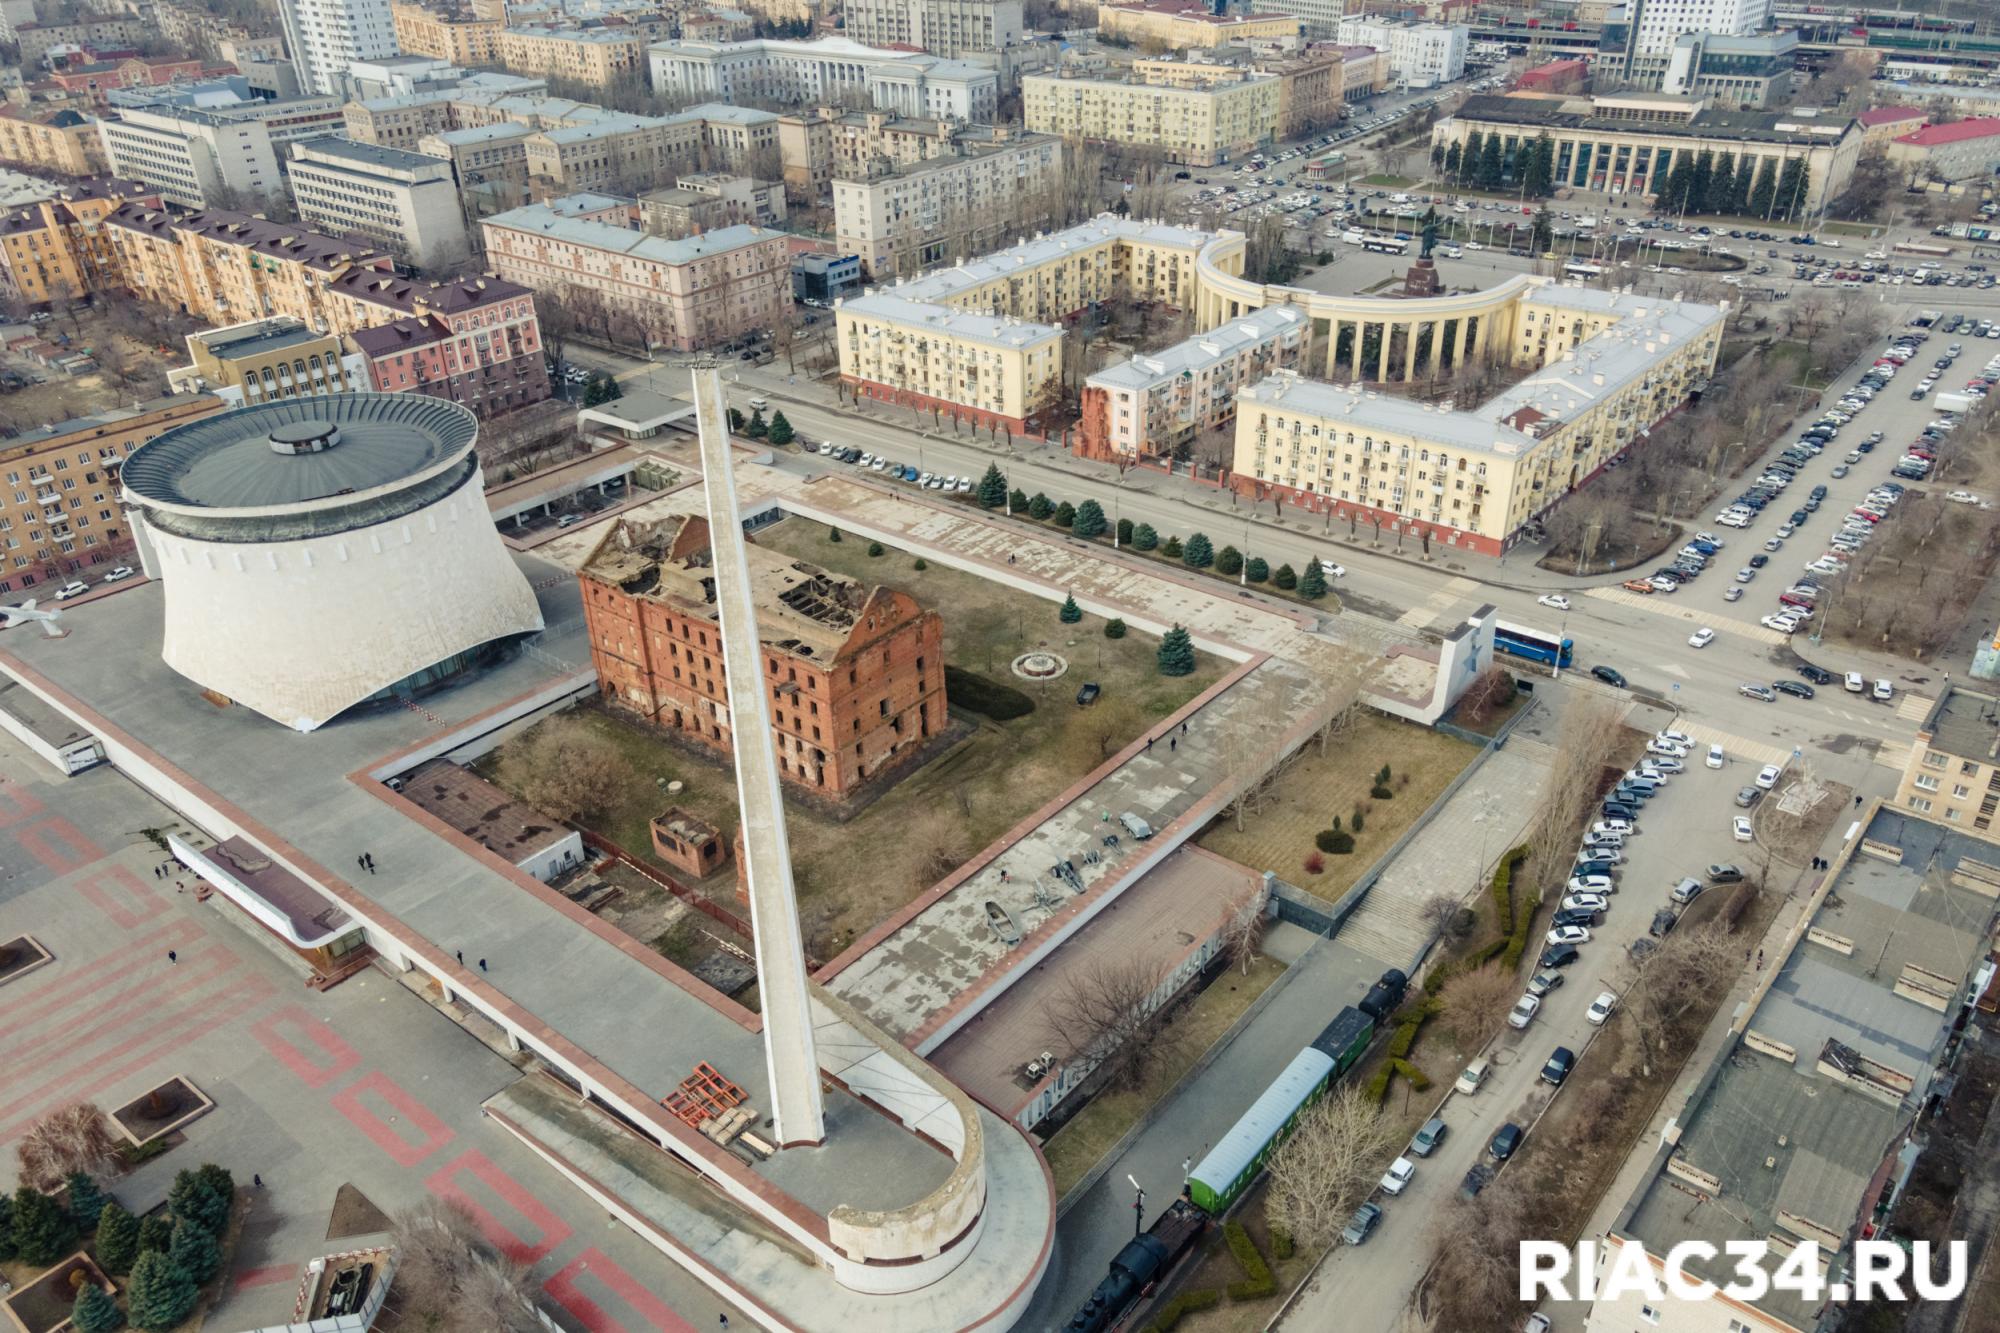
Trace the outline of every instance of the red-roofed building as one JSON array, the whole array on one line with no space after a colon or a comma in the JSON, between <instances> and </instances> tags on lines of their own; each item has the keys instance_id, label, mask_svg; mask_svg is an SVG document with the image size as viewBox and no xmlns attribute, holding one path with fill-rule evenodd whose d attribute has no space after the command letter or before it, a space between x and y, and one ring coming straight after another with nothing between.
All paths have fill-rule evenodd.
<instances>
[{"instance_id":1,"label":"red-roofed building","mask_svg":"<svg viewBox=\"0 0 2000 1333\"><path fill-rule=\"evenodd\" d=\"M49 82L68 92L86 97L96 105L106 105L108 91L115 89L165 85L196 80L209 73L234 71L232 66L218 72L205 66L198 58L161 57L154 58L135 56L121 59L102 58L86 63L73 64L50 73Z\"/></svg>"},{"instance_id":2,"label":"red-roofed building","mask_svg":"<svg viewBox=\"0 0 2000 1333\"><path fill-rule=\"evenodd\" d=\"M2000 169L2000 118L1988 117L1928 126L1895 138L1889 145L1889 156L1915 179L1955 182L1991 176Z\"/></svg>"},{"instance_id":3,"label":"red-roofed building","mask_svg":"<svg viewBox=\"0 0 2000 1333\"><path fill-rule=\"evenodd\" d=\"M1868 109L1856 117L1863 130L1863 150L1878 147L1885 148L1894 139L1922 128L1930 122L1927 113L1915 107L1892 106Z\"/></svg>"},{"instance_id":4,"label":"red-roofed building","mask_svg":"<svg viewBox=\"0 0 2000 1333\"><path fill-rule=\"evenodd\" d=\"M484 418L549 398L550 390L532 292L523 286L492 277L471 278L441 285L403 281L399 287L369 273L354 273L334 285L340 296L368 309L408 309L406 317L354 330L349 339L366 360L371 388L384 392L417 392L459 403Z\"/></svg>"},{"instance_id":5,"label":"red-roofed building","mask_svg":"<svg viewBox=\"0 0 2000 1333\"><path fill-rule=\"evenodd\" d=\"M1563 59L1549 62L1526 71L1519 76L1516 86L1519 90L1553 94L1565 94L1583 91L1589 80L1589 63L1582 59Z\"/></svg>"}]
</instances>

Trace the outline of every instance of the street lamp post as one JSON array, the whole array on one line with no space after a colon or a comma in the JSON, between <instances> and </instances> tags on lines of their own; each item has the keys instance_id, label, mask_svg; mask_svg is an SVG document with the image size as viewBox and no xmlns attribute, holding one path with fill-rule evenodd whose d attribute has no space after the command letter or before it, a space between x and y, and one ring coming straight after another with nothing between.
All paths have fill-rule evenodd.
<instances>
[{"instance_id":1,"label":"street lamp post","mask_svg":"<svg viewBox=\"0 0 2000 1333\"><path fill-rule=\"evenodd\" d=\"M1135 1177L1128 1173L1128 1180L1134 1188L1136 1197L1133 1206L1135 1215L1134 1230L1135 1239L1143 1233L1143 1226L1145 1191L1143 1187L1137 1182Z\"/></svg>"}]
</instances>

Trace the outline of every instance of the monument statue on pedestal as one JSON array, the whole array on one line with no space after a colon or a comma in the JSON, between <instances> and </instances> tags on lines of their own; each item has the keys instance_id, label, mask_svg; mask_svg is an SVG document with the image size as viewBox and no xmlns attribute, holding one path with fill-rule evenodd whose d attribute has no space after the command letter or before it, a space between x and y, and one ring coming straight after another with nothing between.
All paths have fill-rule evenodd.
<instances>
[{"instance_id":1,"label":"monument statue on pedestal","mask_svg":"<svg viewBox=\"0 0 2000 1333\"><path fill-rule=\"evenodd\" d=\"M1436 247L1439 233L1439 220L1435 205L1428 208L1422 220L1420 260L1430 260Z\"/></svg>"},{"instance_id":2,"label":"monument statue on pedestal","mask_svg":"<svg viewBox=\"0 0 2000 1333\"><path fill-rule=\"evenodd\" d=\"M1439 220L1435 205L1428 208L1421 221L1419 257L1407 272L1404 293L1406 297L1429 297L1439 293L1441 286L1432 257L1439 236Z\"/></svg>"}]
</instances>

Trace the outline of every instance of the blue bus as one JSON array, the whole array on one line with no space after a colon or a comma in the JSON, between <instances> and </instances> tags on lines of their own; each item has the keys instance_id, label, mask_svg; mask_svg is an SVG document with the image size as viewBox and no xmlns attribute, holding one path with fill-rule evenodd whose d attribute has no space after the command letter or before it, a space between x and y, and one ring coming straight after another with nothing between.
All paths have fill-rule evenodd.
<instances>
[{"instance_id":1,"label":"blue bus","mask_svg":"<svg viewBox=\"0 0 2000 1333\"><path fill-rule=\"evenodd\" d=\"M1569 668L1573 663L1573 640L1504 621L1495 621L1494 644L1496 652L1530 660L1552 667Z\"/></svg>"}]
</instances>

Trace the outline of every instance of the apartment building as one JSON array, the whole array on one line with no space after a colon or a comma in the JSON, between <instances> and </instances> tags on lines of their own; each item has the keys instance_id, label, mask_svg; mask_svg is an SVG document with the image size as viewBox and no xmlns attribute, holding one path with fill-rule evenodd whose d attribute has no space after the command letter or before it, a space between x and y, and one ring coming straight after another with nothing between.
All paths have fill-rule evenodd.
<instances>
[{"instance_id":1,"label":"apartment building","mask_svg":"<svg viewBox=\"0 0 2000 1333\"><path fill-rule=\"evenodd\" d=\"M298 71L300 87L309 94L345 95L347 68L356 62L392 56L398 53L389 0L278 0L287 48Z\"/></svg>"},{"instance_id":2,"label":"apartment building","mask_svg":"<svg viewBox=\"0 0 2000 1333\"><path fill-rule=\"evenodd\" d=\"M627 29L507 27L493 35L494 51L499 63L512 73L571 79L596 88L607 88L622 79L643 76L645 39Z\"/></svg>"},{"instance_id":3,"label":"apartment building","mask_svg":"<svg viewBox=\"0 0 2000 1333\"><path fill-rule=\"evenodd\" d=\"M1989 841L2000 842L2000 830L1995 827L1996 810L2000 810L2000 696L1977 688L1946 684L1924 718L1903 768L1894 803L1897 808L1953 826Z\"/></svg>"},{"instance_id":4,"label":"apartment building","mask_svg":"<svg viewBox=\"0 0 2000 1333\"><path fill-rule=\"evenodd\" d=\"M94 120L78 111L67 108L38 118L12 106L0 108L0 159L19 166L78 177L103 174L107 169L104 147Z\"/></svg>"},{"instance_id":5,"label":"apartment building","mask_svg":"<svg viewBox=\"0 0 2000 1333\"><path fill-rule=\"evenodd\" d=\"M1343 101L1352 102L1365 100L1387 89L1390 82L1389 53L1369 46L1353 45L1340 45L1335 47L1342 59Z\"/></svg>"},{"instance_id":6,"label":"apartment building","mask_svg":"<svg viewBox=\"0 0 2000 1333\"><path fill-rule=\"evenodd\" d=\"M149 7L150 15L160 37L182 50L209 53L226 62L235 63L241 58L281 58L282 44L277 37L259 37L244 25L213 13L195 3L175 3L170 0L153 0Z\"/></svg>"},{"instance_id":7,"label":"apartment building","mask_svg":"<svg viewBox=\"0 0 2000 1333\"><path fill-rule=\"evenodd\" d=\"M527 203L528 171L525 141L534 133L529 127L511 122L447 131L418 139L417 152L448 161L464 207L473 217Z\"/></svg>"},{"instance_id":8,"label":"apartment building","mask_svg":"<svg viewBox=\"0 0 2000 1333\"><path fill-rule=\"evenodd\" d=\"M108 101L108 94L115 89L160 87L200 79L206 68L200 59L184 57L135 57L72 63L48 74L48 83L79 100L102 106Z\"/></svg>"},{"instance_id":9,"label":"apartment building","mask_svg":"<svg viewBox=\"0 0 2000 1333\"><path fill-rule=\"evenodd\" d=\"M1235 81L1188 88L1112 80L1038 75L1023 78L1024 124L1030 131L1159 151L1171 162L1194 166L1215 166L1272 143L1279 115L1280 81L1276 76L1246 75Z\"/></svg>"},{"instance_id":10,"label":"apartment building","mask_svg":"<svg viewBox=\"0 0 2000 1333\"><path fill-rule=\"evenodd\" d=\"M97 123L108 167L112 174L152 182L170 202L192 209L260 200L284 194L281 164L286 145L297 140L337 132L342 122L341 100L327 95L265 101L254 96L243 79L234 77L209 84L188 85L140 103L133 92L112 94L113 108Z\"/></svg>"},{"instance_id":11,"label":"apartment building","mask_svg":"<svg viewBox=\"0 0 2000 1333\"><path fill-rule=\"evenodd\" d=\"M101 224L105 217L128 200L158 208L161 196L140 183L98 177L61 190L56 196L0 215L0 292L34 305L73 299L114 288L118 278L117 257Z\"/></svg>"},{"instance_id":12,"label":"apartment building","mask_svg":"<svg viewBox=\"0 0 2000 1333\"><path fill-rule=\"evenodd\" d=\"M211 394L181 394L43 427L0 441L0 568L0 594L21 594L104 572L133 558L133 539L118 502L118 475L124 460L135 448L162 432L225 409L224 400Z\"/></svg>"},{"instance_id":13,"label":"apartment building","mask_svg":"<svg viewBox=\"0 0 2000 1333\"><path fill-rule=\"evenodd\" d=\"M458 106L481 99L494 100L510 97L537 98L546 94L547 80L509 74L482 73L467 75L451 88L436 88L419 93L353 101L343 107L344 134L358 141L414 149L419 138L463 127L457 117Z\"/></svg>"},{"instance_id":14,"label":"apartment building","mask_svg":"<svg viewBox=\"0 0 2000 1333\"><path fill-rule=\"evenodd\" d=\"M392 258L367 247L361 240L327 237L296 224L274 223L248 214L217 210L178 214L142 203L125 203L104 216L103 222L115 258L119 285L134 297L164 305L212 325L230 325L261 317L289 315L316 329L345 333L352 327L327 294L334 280L355 268L391 273Z\"/></svg>"},{"instance_id":15,"label":"apartment building","mask_svg":"<svg viewBox=\"0 0 2000 1333\"><path fill-rule=\"evenodd\" d=\"M1212 235L1190 229L1104 217L883 290L844 300L836 310L836 336L842 377L858 395L950 413L957 420L1023 431L1030 417L1051 405L1060 375L1063 331L1058 325L1095 303L1120 298L1191 310L1197 293L1197 256Z\"/></svg>"},{"instance_id":16,"label":"apartment building","mask_svg":"<svg viewBox=\"0 0 2000 1333\"><path fill-rule=\"evenodd\" d=\"M1372 368L1379 379L1393 359L1431 352L1450 365L1484 355L1539 369L1473 410L1451 410L1388 395L1320 382L1283 370L1239 392L1232 484L1250 499L1287 501L1353 523L1366 522L1495 556L1517 541L1521 529L1634 445L1712 372L1720 344L1724 312L1715 307L1595 289L1544 285L1523 289L1505 308L1470 319L1400 323L1336 322L1330 332L1336 364L1351 363L1354 381ZM1385 318L1396 314L1397 302L1380 302Z\"/></svg>"},{"instance_id":17,"label":"apartment building","mask_svg":"<svg viewBox=\"0 0 2000 1333\"><path fill-rule=\"evenodd\" d=\"M699 160L700 137L692 125L667 123L664 119L611 113L584 123L532 132L522 142L531 198L544 199L586 190L609 190L631 194Z\"/></svg>"},{"instance_id":18,"label":"apartment building","mask_svg":"<svg viewBox=\"0 0 2000 1333\"><path fill-rule=\"evenodd\" d=\"M605 223L566 217L545 205L532 205L481 220L487 260L497 274L559 300L596 299L610 315L631 319L652 346L688 352L730 341L752 330L769 330L791 314L789 255L785 235L745 225L730 226L701 236L671 241Z\"/></svg>"},{"instance_id":19,"label":"apartment building","mask_svg":"<svg viewBox=\"0 0 2000 1333\"><path fill-rule=\"evenodd\" d=\"M875 47L911 47L953 60L967 54L997 53L1019 42L1025 29L1021 0L849 0L844 10L844 34L853 40Z\"/></svg>"},{"instance_id":20,"label":"apartment building","mask_svg":"<svg viewBox=\"0 0 2000 1333\"><path fill-rule=\"evenodd\" d=\"M1342 45L1363 45L1388 52L1390 76L1398 83L1415 88L1433 87L1462 77L1469 48L1469 28L1463 24L1442 24L1409 22L1365 16L1350 16L1339 21L1338 40Z\"/></svg>"},{"instance_id":21,"label":"apartment building","mask_svg":"<svg viewBox=\"0 0 2000 1333\"><path fill-rule=\"evenodd\" d=\"M1281 139L1304 136L1344 118L1345 64L1339 47L1313 46L1295 54L1266 54L1247 47L1235 46L1212 50L1194 50L1183 55L1132 61L1133 76L1150 85L1200 88L1237 81L1248 75L1269 75L1279 78L1276 136Z\"/></svg>"},{"instance_id":22,"label":"apartment building","mask_svg":"<svg viewBox=\"0 0 2000 1333\"><path fill-rule=\"evenodd\" d=\"M960 154L893 166L882 164L862 179L836 179L833 183L836 243L841 252L857 254L870 281L913 275L938 264L988 251L1051 217L1063 167L1062 142L1048 135L1008 135L987 143L962 145Z\"/></svg>"},{"instance_id":23,"label":"apartment building","mask_svg":"<svg viewBox=\"0 0 2000 1333\"><path fill-rule=\"evenodd\" d=\"M752 39L756 21L752 15L734 9L717 9L683 15L680 26L680 39L692 41L727 42Z\"/></svg>"},{"instance_id":24,"label":"apartment building","mask_svg":"<svg viewBox=\"0 0 2000 1333\"><path fill-rule=\"evenodd\" d=\"M19 67L24 70L41 69L50 52L60 49L131 49L153 36L151 25L138 16L94 17L66 23L21 23L13 25L12 41L19 47Z\"/></svg>"},{"instance_id":25,"label":"apartment building","mask_svg":"<svg viewBox=\"0 0 2000 1333\"><path fill-rule=\"evenodd\" d=\"M842 36L810 40L760 40L734 43L660 42L649 48L652 87L665 93L729 102L761 101L818 106L857 98L876 109L899 115L991 122L998 109L998 73L991 68L943 58L917 51L878 49Z\"/></svg>"},{"instance_id":26,"label":"apartment building","mask_svg":"<svg viewBox=\"0 0 2000 1333\"><path fill-rule=\"evenodd\" d=\"M1236 414L1236 390L1280 370L1298 370L1310 341L1310 324L1303 309L1283 304L1254 311L1155 354L1135 358L1089 376L1082 390L1078 441L1073 448L1079 457L1122 463L1192 456L1192 446L1202 435L1228 429Z\"/></svg>"},{"instance_id":27,"label":"apartment building","mask_svg":"<svg viewBox=\"0 0 2000 1333\"><path fill-rule=\"evenodd\" d=\"M941 617L904 592L860 584L752 543L746 544L766 681L772 690L771 723L781 779L802 791L839 801L915 758L947 721ZM733 745L706 519L682 515L651 524L619 519L578 569L594 668L607 703L726 757Z\"/></svg>"},{"instance_id":28,"label":"apartment building","mask_svg":"<svg viewBox=\"0 0 2000 1333\"><path fill-rule=\"evenodd\" d=\"M787 218L784 184L722 173L692 173L682 176L674 187L647 192L638 198L642 228L650 235L676 239L737 224L772 228Z\"/></svg>"},{"instance_id":29,"label":"apartment building","mask_svg":"<svg viewBox=\"0 0 2000 1333\"><path fill-rule=\"evenodd\" d=\"M463 260L471 253L450 161L394 148L363 144L337 135L296 142L290 146L289 181L301 221L332 233L364 235L386 251L401 252L420 268L436 268Z\"/></svg>"},{"instance_id":30,"label":"apartment building","mask_svg":"<svg viewBox=\"0 0 2000 1333\"><path fill-rule=\"evenodd\" d=\"M483 18L461 12L447 13L418 4L395 0L391 5L392 25L398 45L404 52L434 57L459 66L490 66L500 62L496 39L505 27L504 20Z\"/></svg>"},{"instance_id":31,"label":"apartment building","mask_svg":"<svg viewBox=\"0 0 2000 1333\"><path fill-rule=\"evenodd\" d=\"M1912 180L1954 182L1991 178L2000 167L2000 118L1980 118L1927 126L1895 138L1888 146L1888 155Z\"/></svg>"},{"instance_id":32,"label":"apartment building","mask_svg":"<svg viewBox=\"0 0 2000 1333\"><path fill-rule=\"evenodd\" d=\"M1097 9L1099 36L1155 50L1210 49L1232 43L1299 41L1303 22L1295 16L1282 13L1215 13L1207 0L1131 0L1125 3L1104 4Z\"/></svg>"},{"instance_id":33,"label":"apartment building","mask_svg":"<svg viewBox=\"0 0 2000 1333\"><path fill-rule=\"evenodd\" d=\"M260 320L188 334L186 340L191 362L168 373L169 386L177 393L207 392L223 400L233 409L289 398L368 389L365 364L359 353L348 350L339 336L314 331L298 320L287 316Z\"/></svg>"}]
</instances>

